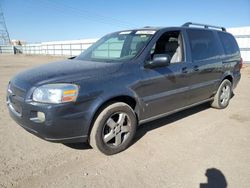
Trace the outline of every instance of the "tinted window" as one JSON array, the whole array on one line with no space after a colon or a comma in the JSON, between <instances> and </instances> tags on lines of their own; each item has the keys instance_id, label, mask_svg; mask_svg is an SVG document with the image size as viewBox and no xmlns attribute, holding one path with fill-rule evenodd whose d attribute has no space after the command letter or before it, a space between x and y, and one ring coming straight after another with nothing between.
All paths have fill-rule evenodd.
<instances>
[{"instance_id":1,"label":"tinted window","mask_svg":"<svg viewBox=\"0 0 250 188\"><path fill-rule=\"evenodd\" d=\"M219 32L218 35L219 33L219 37L221 41L226 55L238 53L239 52L239 48L235 39L233 36L227 33L225 33Z\"/></svg>"},{"instance_id":2,"label":"tinted window","mask_svg":"<svg viewBox=\"0 0 250 188\"><path fill-rule=\"evenodd\" d=\"M212 31L200 30L187 30L188 35L190 43L191 51L193 60L203 60L212 58L220 54L220 51L218 46L218 42L215 37Z\"/></svg>"}]
</instances>

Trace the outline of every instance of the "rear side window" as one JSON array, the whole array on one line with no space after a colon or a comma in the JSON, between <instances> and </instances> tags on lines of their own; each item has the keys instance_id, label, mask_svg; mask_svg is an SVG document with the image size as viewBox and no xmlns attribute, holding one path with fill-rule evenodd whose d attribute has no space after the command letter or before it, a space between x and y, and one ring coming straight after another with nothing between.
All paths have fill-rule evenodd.
<instances>
[{"instance_id":1,"label":"rear side window","mask_svg":"<svg viewBox=\"0 0 250 188\"><path fill-rule=\"evenodd\" d=\"M200 30L187 30L187 33L189 38L192 56L192 57L194 61L210 59L220 55L220 51L219 47L218 42L215 37L212 31Z\"/></svg>"},{"instance_id":2,"label":"rear side window","mask_svg":"<svg viewBox=\"0 0 250 188\"><path fill-rule=\"evenodd\" d=\"M239 48L235 39L233 36L227 33L218 32L219 37L223 46L224 51L226 55L232 55L238 53L239 53Z\"/></svg>"}]
</instances>

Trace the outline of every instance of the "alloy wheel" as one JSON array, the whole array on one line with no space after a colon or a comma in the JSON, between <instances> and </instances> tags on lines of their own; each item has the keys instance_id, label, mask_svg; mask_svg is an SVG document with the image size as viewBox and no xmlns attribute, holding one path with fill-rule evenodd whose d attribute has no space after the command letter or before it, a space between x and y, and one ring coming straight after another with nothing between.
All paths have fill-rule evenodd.
<instances>
[{"instance_id":1,"label":"alloy wheel","mask_svg":"<svg viewBox=\"0 0 250 188\"><path fill-rule=\"evenodd\" d=\"M131 121L129 117L126 113L122 112L120 112L112 115L108 118L103 129L103 135L102 133L103 140L105 144L111 147L115 147L119 146L123 143L124 143L127 138L129 137L131 126Z\"/></svg>"},{"instance_id":2,"label":"alloy wheel","mask_svg":"<svg viewBox=\"0 0 250 188\"><path fill-rule=\"evenodd\" d=\"M226 85L222 88L220 98L221 105L226 106L230 98L230 91L231 93L230 86L228 85Z\"/></svg>"}]
</instances>

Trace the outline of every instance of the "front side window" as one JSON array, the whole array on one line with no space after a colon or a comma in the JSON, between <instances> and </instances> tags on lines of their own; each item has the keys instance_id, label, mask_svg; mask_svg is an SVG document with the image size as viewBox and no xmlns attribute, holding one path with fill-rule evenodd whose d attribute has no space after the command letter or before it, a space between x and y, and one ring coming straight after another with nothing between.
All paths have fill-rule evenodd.
<instances>
[{"instance_id":1,"label":"front side window","mask_svg":"<svg viewBox=\"0 0 250 188\"><path fill-rule=\"evenodd\" d=\"M111 34L104 37L98 41L88 49L77 57L78 60L85 60L103 62L116 62L122 60L128 60L134 58L146 45L154 34L154 31L151 32L145 31L144 32L140 30L141 31L126 31L118 33Z\"/></svg>"},{"instance_id":2,"label":"front side window","mask_svg":"<svg viewBox=\"0 0 250 188\"><path fill-rule=\"evenodd\" d=\"M183 49L182 36L180 31L168 31L161 35L152 48L150 52L151 56L152 59L154 55L161 54L165 54L169 56L170 58L170 63L178 63L183 61Z\"/></svg>"},{"instance_id":3,"label":"front side window","mask_svg":"<svg viewBox=\"0 0 250 188\"><path fill-rule=\"evenodd\" d=\"M219 45L212 31L200 30L187 30L187 33L189 38L192 56L192 57L194 61L205 60L213 58L219 55L220 55Z\"/></svg>"}]
</instances>

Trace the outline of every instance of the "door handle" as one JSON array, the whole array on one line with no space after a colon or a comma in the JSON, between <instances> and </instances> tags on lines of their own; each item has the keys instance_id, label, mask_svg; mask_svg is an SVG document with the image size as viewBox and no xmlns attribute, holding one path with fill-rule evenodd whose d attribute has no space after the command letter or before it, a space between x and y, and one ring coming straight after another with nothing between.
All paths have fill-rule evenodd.
<instances>
[{"instance_id":1,"label":"door handle","mask_svg":"<svg viewBox=\"0 0 250 188\"><path fill-rule=\"evenodd\" d=\"M188 71L187 67L183 67L182 69L182 73L187 73Z\"/></svg>"},{"instance_id":2,"label":"door handle","mask_svg":"<svg viewBox=\"0 0 250 188\"><path fill-rule=\"evenodd\" d=\"M199 68L196 64L193 68L194 71L199 71Z\"/></svg>"}]
</instances>

